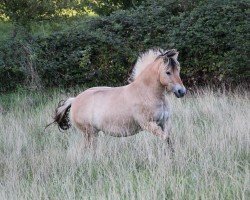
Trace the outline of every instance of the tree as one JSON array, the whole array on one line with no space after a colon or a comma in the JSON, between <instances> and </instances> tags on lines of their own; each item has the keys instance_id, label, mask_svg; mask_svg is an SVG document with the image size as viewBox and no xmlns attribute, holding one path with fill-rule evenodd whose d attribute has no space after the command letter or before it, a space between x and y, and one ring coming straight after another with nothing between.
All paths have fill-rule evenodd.
<instances>
[{"instance_id":1,"label":"tree","mask_svg":"<svg viewBox=\"0 0 250 200\"><path fill-rule=\"evenodd\" d=\"M96 13L100 15L108 15L112 13L113 11L118 10L120 9L125 10L131 7L136 6L140 4L146 0L89 0L87 6Z\"/></svg>"},{"instance_id":2,"label":"tree","mask_svg":"<svg viewBox=\"0 0 250 200\"><path fill-rule=\"evenodd\" d=\"M29 27L29 24L34 21L46 20L60 16L60 12L64 9L73 9L77 11L79 12L77 13L85 13L84 6L86 2L85 0L0 0L0 15L8 17L10 21L17 24L22 26Z\"/></svg>"}]
</instances>

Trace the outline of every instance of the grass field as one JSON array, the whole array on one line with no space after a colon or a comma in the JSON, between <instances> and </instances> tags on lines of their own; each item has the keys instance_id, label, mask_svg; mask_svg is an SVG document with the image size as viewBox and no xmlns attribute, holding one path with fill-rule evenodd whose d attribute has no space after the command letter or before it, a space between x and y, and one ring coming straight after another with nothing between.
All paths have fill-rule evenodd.
<instances>
[{"instance_id":1,"label":"grass field","mask_svg":"<svg viewBox=\"0 0 250 200\"><path fill-rule=\"evenodd\" d=\"M44 131L44 126L51 121L52 112L60 99L67 97L58 92L33 94L25 92L0 96L0 199L120 199L161 199L214 199L249 199L249 194L250 134L250 109L249 94L226 93L212 92L208 90L180 99L171 96L173 128L172 138L175 144L175 154L172 159L165 143L149 133L141 133L135 136L127 138L115 138L104 136L99 138L95 157L91 148L81 152L75 147L81 135L73 129L64 133L59 132L57 127L51 127Z\"/></svg>"}]
</instances>

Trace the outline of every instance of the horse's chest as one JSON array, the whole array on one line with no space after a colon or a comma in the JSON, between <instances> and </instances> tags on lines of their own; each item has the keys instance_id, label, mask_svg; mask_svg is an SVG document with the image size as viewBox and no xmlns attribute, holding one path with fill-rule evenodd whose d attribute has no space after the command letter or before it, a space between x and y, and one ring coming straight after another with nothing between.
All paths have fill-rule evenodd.
<instances>
[{"instance_id":1,"label":"horse's chest","mask_svg":"<svg viewBox=\"0 0 250 200\"><path fill-rule=\"evenodd\" d=\"M159 125L162 129L163 131L165 127L165 123L168 119L170 115L169 111L170 113L169 109L166 104L162 103L156 106L156 110L154 114L154 121L156 121L157 125Z\"/></svg>"}]
</instances>

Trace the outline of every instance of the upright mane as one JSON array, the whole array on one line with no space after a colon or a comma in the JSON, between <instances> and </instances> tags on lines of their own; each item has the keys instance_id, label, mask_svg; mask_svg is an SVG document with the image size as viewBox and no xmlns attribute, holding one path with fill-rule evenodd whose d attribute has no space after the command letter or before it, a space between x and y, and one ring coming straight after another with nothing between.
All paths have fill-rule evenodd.
<instances>
[{"instance_id":1,"label":"upright mane","mask_svg":"<svg viewBox=\"0 0 250 200\"><path fill-rule=\"evenodd\" d=\"M138 56L137 61L132 71L132 73L129 79L130 82L134 81L142 72L148 65L154 62L156 58L160 55L162 55L163 51L162 49L149 49L149 50L139 55L139 58Z\"/></svg>"},{"instance_id":2,"label":"upright mane","mask_svg":"<svg viewBox=\"0 0 250 200\"><path fill-rule=\"evenodd\" d=\"M175 57L174 61L172 58L173 57L177 54L178 56L178 52L174 49L170 50L164 50L159 48L157 49L150 49L139 56L135 65L132 71L132 73L130 77L129 76L129 81L132 82L147 68L147 66L154 62L159 56L164 56L162 57L168 58L166 59L171 61L169 62L176 61L177 61Z\"/></svg>"}]
</instances>

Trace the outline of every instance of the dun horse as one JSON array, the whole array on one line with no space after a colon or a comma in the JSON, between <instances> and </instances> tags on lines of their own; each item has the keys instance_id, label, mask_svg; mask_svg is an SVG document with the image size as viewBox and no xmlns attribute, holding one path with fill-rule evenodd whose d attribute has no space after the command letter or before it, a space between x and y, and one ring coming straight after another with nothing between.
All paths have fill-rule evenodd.
<instances>
[{"instance_id":1,"label":"dun horse","mask_svg":"<svg viewBox=\"0 0 250 200\"><path fill-rule=\"evenodd\" d=\"M180 66L177 60L178 52L174 49L165 51L158 49L151 49L139 57L134 67L130 80L130 84L120 87L96 87L88 89L81 93L76 97L68 99L60 103L56 110L54 121L61 129L65 130L69 128L71 124L84 133L89 143L92 143L93 139L97 137L99 130L107 134L118 137L124 137L133 135L141 131L147 131L161 138L170 142L169 104L167 100L166 92L173 92L178 98L182 97L186 94L186 90L180 78Z\"/></svg>"}]
</instances>

